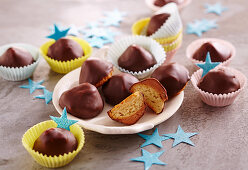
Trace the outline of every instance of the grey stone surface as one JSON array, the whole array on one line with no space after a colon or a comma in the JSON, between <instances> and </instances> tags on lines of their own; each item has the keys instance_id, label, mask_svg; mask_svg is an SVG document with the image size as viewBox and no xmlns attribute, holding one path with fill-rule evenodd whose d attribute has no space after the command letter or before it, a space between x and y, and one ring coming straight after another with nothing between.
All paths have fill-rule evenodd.
<instances>
[{"instance_id":1,"label":"grey stone surface","mask_svg":"<svg viewBox=\"0 0 248 170\"><path fill-rule=\"evenodd\" d=\"M172 140L163 141L165 152L159 159L169 164L164 166L153 165L151 169L195 169L208 170L213 169L217 170L248 169L248 108L247 87L233 104L227 107L217 108L208 106L201 101L190 82L185 89L185 97L182 105L173 117L158 126L160 134L175 132L179 123L186 132L199 132L199 135L192 137L195 147L181 144L172 149ZM29 43L38 47L46 41L45 37L48 33L48 26L55 22L69 24L84 25L91 21L99 20L103 11L113 9L117 7L121 10L128 12L128 16L118 30L123 35L131 35L131 26L137 19L152 15L143 0L127 0L123 1L109 0L94 0L88 1L70 0L0 0L0 45L17 42ZM49 119L49 115L59 116L52 104L46 105L41 101L32 97L41 93L37 90L32 96L25 90L17 87L28 82L9 82L0 78L0 104L1 108L0 115L0 169L26 169L41 170L46 169L35 162L23 147L21 143L22 136L27 129L40 122ZM128 159L142 155L139 146L145 141L136 135L104 135L85 130L86 142L84 148L70 164L60 169L80 169L84 170L93 169L144 169L143 164L131 162ZM237 50L237 55L230 65L248 75L248 64L247 33L248 21L247 16L248 4L247 0L229 0L221 1L230 9L219 16L204 13L203 3L207 2L214 3L214 0L193 0L192 4L181 12L184 25L189 22L200 18L216 19L219 27L204 34L203 37L212 37L225 39L233 43ZM47 63L42 59L32 78L36 81L44 78L47 89L52 91L56 83L63 75L57 74L51 71ZM189 69L191 74L195 71L195 68L185 55L186 46L199 37L185 34L183 44L173 60L185 65ZM151 152L160 151L154 145L144 148ZM151 134L152 130L144 133Z\"/></svg>"}]
</instances>

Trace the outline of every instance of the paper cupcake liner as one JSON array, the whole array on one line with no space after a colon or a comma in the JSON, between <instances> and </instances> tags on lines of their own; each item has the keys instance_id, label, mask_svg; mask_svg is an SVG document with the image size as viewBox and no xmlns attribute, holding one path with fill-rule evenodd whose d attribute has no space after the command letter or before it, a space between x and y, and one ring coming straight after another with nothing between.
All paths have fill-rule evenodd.
<instances>
[{"instance_id":1,"label":"paper cupcake liner","mask_svg":"<svg viewBox=\"0 0 248 170\"><path fill-rule=\"evenodd\" d=\"M13 47L18 47L27 50L33 57L35 61L31 64L23 67L10 67L0 66L0 76L5 79L11 81L19 81L24 80L32 76L32 75L40 60L40 54L38 48L35 47L31 45L22 43L14 43L12 44L8 44L0 47L0 57L8 48Z\"/></svg>"},{"instance_id":2,"label":"paper cupcake liner","mask_svg":"<svg viewBox=\"0 0 248 170\"><path fill-rule=\"evenodd\" d=\"M175 49L180 47L182 43L182 36L183 38L182 33L178 38L178 39L171 43L167 44L161 44L163 47L165 51L165 52L169 52L174 50Z\"/></svg>"},{"instance_id":3,"label":"paper cupcake liner","mask_svg":"<svg viewBox=\"0 0 248 170\"><path fill-rule=\"evenodd\" d=\"M186 50L186 56L191 60L193 64L202 63L206 63L202 61L200 61L193 59L193 55L197 49L199 49L201 46L203 44L210 41L218 42L228 47L231 51L231 57L227 60L221 63L220 65L224 66L228 66L231 62L233 58L233 56L234 58L236 54L236 50L234 46L235 45L233 45L229 42L224 40L213 38L202 38L204 39L199 39L195 41L194 41L190 44L188 46ZM196 64L195 66L199 68Z\"/></svg>"},{"instance_id":4,"label":"paper cupcake liner","mask_svg":"<svg viewBox=\"0 0 248 170\"><path fill-rule=\"evenodd\" d=\"M211 106L222 107L222 106L226 106L232 104L241 91L243 90L246 85L247 79L244 74L230 67L218 66L218 68L221 68L226 69L231 72L236 76L240 83L240 89L234 92L226 94L218 94L220 95L210 93L203 91L197 86L201 78L203 70L201 69L197 70L191 77L191 81L194 87L198 92L203 102Z\"/></svg>"},{"instance_id":5,"label":"paper cupcake liner","mask_svg":"<svg viewBox=\"0 0 248 170\"><path fill-rule=\"evenodd\" d=\"M180 47L181 45L180 43L179 46L175 49L171 51L167 52L166 53L166 61L165 59L164 64L166 64L170 63L172 59Z\"/></svg>"},{"instance_id":6,"label":"paper cupcake liner","mask_svg":"<svg viewBox=\"0 0 248 170\"><path fill-rule=\"evenodd\" d=\"M124 38L117 41L113 44L110 47L108 51L107 58L116 68L123 72L131 74L139 79L142 79L147 77L158 67L165 61L166 57L165 51L161 45L151 38L143 36L128 36ZM125 69L118 66L118 59L121 55L128 47L129 46L133 44L136 44L141 46L150 52L155 58L157 62L154 66L146 70L141 71L137 72L130 71Z\"/></svg>"},{"instance_id":7,"label":"paper cupcake liner","mask_svg":"<svg viewBox=\"0 0 248 170\"><path fill-rule=\"evenodd\" d=\"M50 46L54 43L55 43L55 40L51 40L47 42L40 47L40 50L42 55L50 66L53 71L55 72L64 74L69 72L81 66L86 59L90 56L92 52L92 48L89 44L89 43L84 40L81 39L76 37L71 36L68 38L70 38L80 44L84 52L84 56L81 57L73 60L65 61L61 61L55 60L47 56L47 53Z\"/></svg>"},{"instance_id":8,"label":"paper cupcake liner","mask_svg":"<svg viewBox=\"0 0 248 170\"><path fill-rule=\"evenodd\" d=\"M175 3L169 3L159 10L156 14L162 13L165 12L171 14L171 15L168 19L155 33L148 37L150 37L156 39L161 39L162 42L164 40L162 39L167 39L170 37L174 37L175 39L177 38L176 35L178 35L182 29L182 23L177 7ZM132 27L132 33L135 35L142 35L146 36L146 32L148 24L150 20L150 18L144 18L146 19L142 19L134 23ZM173 40L174 39L170 40L173 41Z\"/></svg>"},{"instance_id":9,"label":"paper cupcake liner","mask_svg":"<svg viewBox=\"0 0 248 170\"><path fill-rule=\"evenodd\" d=\"M154 11L158 11L161 7L154 5L155 0L145 0L146 3L149 8ZM190 4L192 0L180 0L178 4L177 5L179 10L181 11L182 9Z\"/></svg>"},{"instance_id":10,"label":"paper cupcake liner","mask_svg":"<svg viewBox=\"0 0 248 170\"><path fill-rule=\"evenodd\" d=\"M34 150L33 151L33 146L36 139L46 130L53 127L57 127L57 125L54 121L50 120L49 121L45 121L35 125L28 130L26 132L23 136L22 141L22 143L25 148L29 153L35 160L38 163L43 166L50 168L54 168L61 167L71 162L74 158L79 152L82 148L84 144L85 139L84 138L84 134L82 128L76 124L70 126L70 130L74 135L76 138L78 142L78 146L76 150L67 154L56 156L49 156L41 154Z\"/></svg>"}]
</instances>

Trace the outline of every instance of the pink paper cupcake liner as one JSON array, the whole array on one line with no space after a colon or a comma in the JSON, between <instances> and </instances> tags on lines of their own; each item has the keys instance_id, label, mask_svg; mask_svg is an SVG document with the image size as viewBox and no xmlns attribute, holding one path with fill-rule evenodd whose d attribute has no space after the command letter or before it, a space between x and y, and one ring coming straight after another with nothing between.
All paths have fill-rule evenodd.
<instances>
[{"instance_id":1,"label":"pink paper cupcake liner","mask_svg":"<svg viewBox=\"0 0 248 170\"><path fill-rule=\"evenodd\" d=\"M192 58L194 53L195 53L195 51L201 47L201 45L207 42L214 41L214 42L218 42L225 45L226 46L231 50L231 57L227 60L221 63L220 65L224 66L228 66L231 62L233 58L234 58L236 54L236 50L234 46L235 45L233 45L229 42L224 40L213 38L202 38L204 39L199 39L194 41L190 44L188 46L186 50L186 54L187 58L189 58L192 62L193 64L200 63L204 63L203 61L199 61ZM195 66L199 68L199 67L195 65Z\"/></svg>"},{"instance_id":2,"label":"pink paper cupcake liner","mask_svg":"<svg viewBox=\"0 0 248 170\"><path fill-rule=\"evenodd\" d=\"M158 11L161 7L154 5L155 0L145 0L146 4L151 10L155 12L156 11ZM179 0L178 6L177 4L179 10L181 11L184 7L188 6L192 1L193 0Z\"/></svg>"},{"instance_id":3,"label":"pink paper cupcake liner","mask_svg":"<svg viewBox=\"0 0 248 170\"><path fill-rule=\"evenodd\" d=\"M219 94L219 95L203 91L197 86L201 78L203 70L201 69L197 70L191 77L191 81L195 89L196 89L200 96L202 101L207 104L211 106L220 107L226 106L232 104L236 98L245 87L247 82L247 79L243 73L241 73L241 72L229 67L219 66L217 67L220 68L226 69L231 72L236 76L240 83L240 89L234 92L226 94Z\"/></svg>"}]
</instances>

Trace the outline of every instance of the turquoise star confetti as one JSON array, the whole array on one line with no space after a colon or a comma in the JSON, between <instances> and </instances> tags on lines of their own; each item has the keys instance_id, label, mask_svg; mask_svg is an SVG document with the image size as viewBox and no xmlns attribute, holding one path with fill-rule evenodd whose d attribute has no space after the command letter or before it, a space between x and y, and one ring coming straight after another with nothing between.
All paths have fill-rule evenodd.
<instances>
[{"instance_id":1,"label":"turquoise star confetti","mask_svg":"<svg viewBox=\"0 0 248 170\"><path fill-rule=\"evenodd\" d=\"M206 11L206 13L214 13L218 15L219 15L223 14L221 13L227 10L227 8L222 6L221 3L217 2L219 3L217 3L213 5L207 4L205 5Z\"/></svg>"},{"instance_id":2,"label":"turquoise star confetti","mask_svg":"<svg viewBox=\"0 0 248 170\"><path fill-rule=\"evenodd\" d=\"M61 117L57 118L59 117L56 117L50 116L51 119L57 123L57 128L63 128L69 131L70 131L70 126L76 123L77 122L79 121L67 119L67 115L66 106L63 110Z\"/></svg>"},{"instance_id":3,"label":"turquoise star confetti","mask_svg":"<svg viewBox=\"0 0 248 170\"><path fill-rule=\"evenodd\" d=\"M171 138L163 136L160 136L158 132L158 128L156 128L152 135L148 135L140 134L141 133L137 134L144 139L146 140L145 143L142 144L141 147L144 147L148 145L153 144L161 148L163 147L161 141L163 141Z\"/></svg>"},{"instance_id":4,"label":"turquoise star confetti","mask_svg":"<svg viewBox=\"0 0 248 170\"><path fill-rule=\"evenodd\" d=\"M99 48L103 47L105 43L103 42L106 41L99 37L93 37L91 38L86 38L86 41L93 47Z\"/></svg>"},{"instance_id":5,"label":"turquoise star confetti","mask_svg":"<svg viewBox=\"0 0 248 170\"><path fill-rule=\"evenodd\" d=\"M45 87L41 85L44 81L45 80L38 81L40 82L35 82L30 79L28 79L29 85L22 85L18 87L23 88L29 89L30 94L31 94L37 89L44 89Z\"/></svg>"},{"instance_id":6,"label":"turquoise star confetti","mask_svg":"<svg viewBox=\"0 0 248 170\"><path fill-rule=\"evenodd\" d=\"M44 88L43 91L44 94L42 95L35 96L35 98L42 99L44 99L46 104L48 104L52 99L53 92L51 92L47 90Z\"/></svg>"},{"instance_id":7,"label":"turquoise star confetti","mask_svg":"<svg viewBox=\"0 0 248 170\"><path fill-rule=\"evenodd\" d=\"M71 24L69 28L71 29L68 31L68 35L77 36L79 36L81 28L79 28L73 24L72 25Z\"/></svg>"},{"instance_id":8,"label":"turquoise star confetti","mask_svg":"<svg viewBox=\"0 0 248 170\"><path fill-rule=\"evenodd\" d=\"M103 22L104 26L112 26L119 27L121 22L122 22L123 18L123 17L127 15L126 12L121 12L117 9L114 10L109 12L105 12L104 14L106 17L105 19L104 17L101 21Z\"/></svg>"},{"instance_id":9,"label":"turquoise star confetti","mask_svg":"<svg viewBox=\"0 0 248 170\"><path fill-rule=\"evenodd\" d=\"M117 9L112 10L114 11L109 11L104 13L105 16L114 18L118 18L123 19L123 17L124 17L128 14L126 12L122 12Z\"/></svg>"},{"instance_id":10,"label":"turquoise star confetti","mask_svg":"<svg viewBox=\"0 0 248 170\"><path fill-rule=\"evenodd\" d=\"M70 29L71 28L63 29L65 30L60 30L58 26L55 24L54 25L54 33L46 37L48 38L56 40L56 41L61 38L66 36L67 34Z\"/></svg>"},{"instance_id":11,"label":"turquoise star confetti","mask_svg":"<svg viewBox=\"0 0 248 170\"><path fill-rule=\"evenodd\" d=\"M142 150L142 154L143 156L135 158L130 159L131 161L144 162L144 169L147 170L154 164L161 165L167 165L167 164L163 162L158 159L164 152L164 151L153 153L151 153L143 149L140 150Z\"/></svg>"},{"instance_id":12,"label":"turquoise star confetti","mask_svg":"<svg viewBox=\"0 0 248 170\"><path fill-rule=\"evenodd\" d=\"M194 23L191 23L187 24L187 26L186 33L189 34L194 34L200 37L202 34L203 33L209 31L210 29L217 28L217 25L215 20L211 20L204 19L200 20L195 20Z\"/></svg>"},{"instance_id":13,"label":"turquoise star confetti","mask_svg":"<svg viewBox=\"0 0 248 170\"><path fill-rule=\"evenodd\" d=\"M199 133L185 133L181 127L180 125L179 125L176 133L174 134L166 134L162 135L170 138L173 138L174 140L173 147L174 147L179 144L182 143L186 143L191 145L194 146L193 142L189 139L191 137Z\"/></svg>"},{"instance_id":14,"label":"turquoise star confetti","mask_svg":"<svg viewBox=\"0 0 248 170\"><path fill-rule=\"evenodd\" d=\"M201 68L203 69L202 77L206 75L209 71L213 69L221 63L222 62L212 62L211 59L210 54L208 51L206 58L205 63L197 63L196 65Z\"/></svg>"}]
</instances>

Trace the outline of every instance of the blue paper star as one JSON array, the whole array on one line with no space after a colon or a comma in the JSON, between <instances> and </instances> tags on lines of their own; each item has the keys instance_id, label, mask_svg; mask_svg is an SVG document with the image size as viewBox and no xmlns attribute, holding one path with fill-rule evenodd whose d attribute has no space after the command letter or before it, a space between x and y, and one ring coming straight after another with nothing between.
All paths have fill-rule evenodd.
<instances>
[{"instance_id":1,"label":"blue paper star","mask_svg":"<svg viewBox=\"0 0 248 170\"><path fill-rule=\"evenodd\" d=\"M89 29L96 28L100 25L99 24L98 22L89 22L91 23L87 24L86 28L91 28Z\"/></svg>"},{"instance_id":2,"label":"blue paper star","mask_svg":"<svg viewBox=\"0 0 248 170\"><path fill-rule=\"evenodd\" d=\"M127 13L126 12L122 12L117 9L115 9L115 10L107 12L104 13L105 16L114 18L118 18L122 19L123 17L127 15Z\"/></svg>"},{"instance_id":3,"label":"blue paper star","mask_svg":"<svg viewBox=\"0 0 248 170\"><path fill-rule=\"evenodd\" d=\"M83 32L85 37L89 38L90 36L90 38L93 37L103 37L107 36L107 31L105 29L101 28L90 28L92 29L84 30Z\"/></svg>"},{"instance_id":4,"label":"blue paper star","mask_svg":"<svg viewBox=\"0 0 248 170\"><path fill-rule=\"evenodd\" d=\"M88 41L89 44L93 47L100 48L104 46L104 41L106 41L99 37L93 37L91 38L87 38L86 41Z\"/></svg>"},{"instance_id":5,"label":"blue paper star","mask_svg":"<svg viewBox=\"0 0 248 170\"><path fill-rule=\"evenodd\" d=\"M35 98L42 99L44 99L47 105L52 99L53 92L51 92L47 90L44 88L43 90L44 94L42 95L35 96Z\"/></svg>"},{"instance_id":6,"label":"blue paper star","mask_svg":"<svg viewBox=\"0 0 248 170\"><path fill-rule=\"evenodd\" d=\"M151 144L153 144L161 148L162 146L163 148L161 141L163 141L171 138L163 136L160 136L158 132L158 128L157 127L152 135L146 135L139 133L138 135L147 141L140 146L143 147Z\"/></svg>"},{"instance_id":7,"label":"blue paper star","mask_svg":"<svg viewBox=\"0 0 248 170\"><path fill-rule=\"evenodd\" d=\"M100 20L103 22L104 26L112 26L119 27L120 25L121 20L122 22L122 18L114 17L107 17Z\"/></svg>"},{"instance_id":8,"label":"blue paper star","mask_svg":"<svg viewBox=\"0 0 248 170\"><path fill-rule=\"evenodd\" d=\"M189 34L195 34L200 37L202 34L202 33L214 28L217 28L217 25L215 20L211 20L203 19L201 20L197 20L193 23L191 23L187 24L187 26L186 33Z\"/></svg>"},{"instance_id":9,"label":"blue paper star","mask_svg":"<svg viewBox=\"0 0 248 170\"><path fill-rule=\"evenodd\" d=\"M28 79L29 85L22 85L18 87L23 88L29 89L31 95L36 89L44 89L45 87L41 85L44 81L45 80L38 81L40 82L35 82L30 79Z\"/></svg>"},{"instance_id":10,"label":"blue paper star","mask_svg":"<svg viewBox=\"0 0 248 170\"><path fill-rule=\"evenodd\" d=\"M205 6L207 14L208 13L214 13L218 15L221 15L222 12L227 10L227 8L222 6L221 3L217 3L213 5L207 4Z\"/></svg>"},{"instance_id":11,"label":"blue paper star","mask_svg":"<svg viewBox=\"0 0 248 170\"><path fill-rule=\"evenodd\" d=\"M174 134L164 134L164 136L171 138L175 139L174 140L173 147L174 147L179 144L183 142L184 143L190 144L190 145L194 146L193 142L189 139L191 137L199 133L185 133L181 127L180 125L179 125L176 133Z\"/></svg>"},{"instance_id":12,"label":"blue paper star","mask_svg":"<svg viewBox=\"0 0 248 170\"><path fill-rule=\"evenodd\" d=\"M164 151L153 153L151 153L143 149L140 150L142 150L142 154L143 156L135 158L129 159L132 161L144 162L144 166L145 170L148 170L153 164L162 165L167 165L167 164L159 160L158 157L160 157L164 152Z\"/></svg>"},{"instance_id":13,"label":"blue paper star","mask_svg":"<svg viewBox=\"0 0 248 170\"><path fill-rule=\"evenodd\" d=\"M206 58L205 63L200 63L196 64L197 66L203 69L202 77L206 75L209 71L213 69L221 63L222 62L211 62L211 59L210 54L208 51Z\"/></svg>"},{"instance_id":14,"label":"blue paper star","mask_svg":"<svg viewBox=\"0 0 248 170\"><path fill-rule=\"evenodd\" d=\"M56 24L54 24L54 33L46 37L52 39L57 40L63 37L65 37L70 29L70 28L64 30L60 30Z\"/></svg>"},{"instance_id":15,"label":"blue paper star","mask_svg":"<svg viewBox=\"0 0 248 170\"><path fill-rule=\"evenodd\" d=\"M60 118L51 116L49 117L57 123L57 128L63 128L69 131L70 131L70 126L76 123L77 122L79 121L67 119L67 113L66 108L64 108L62 114Z\"/></svg>"}]
</instances>

